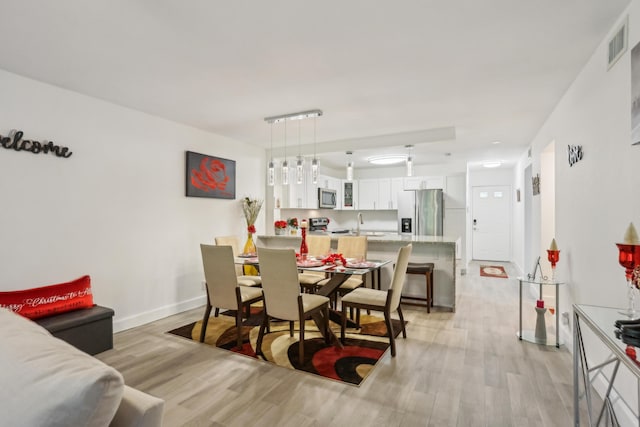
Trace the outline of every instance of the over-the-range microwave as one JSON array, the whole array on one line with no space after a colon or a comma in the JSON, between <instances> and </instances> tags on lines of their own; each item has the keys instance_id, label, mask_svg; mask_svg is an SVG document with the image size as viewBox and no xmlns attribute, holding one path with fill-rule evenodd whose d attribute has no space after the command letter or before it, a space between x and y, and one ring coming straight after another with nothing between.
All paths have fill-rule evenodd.
<instances>
[{"instance_id":1,"label":"over-the-range microwave","mask_svg":"<svg viewBox=\"0 0 640 427\"><path fill-rule=\"evenodd\" d=\"M336 190L324 188L318 188L318 208L329 208L331 209L336 208L337 198L337 194Z\"/></svg>"}]
</instances>

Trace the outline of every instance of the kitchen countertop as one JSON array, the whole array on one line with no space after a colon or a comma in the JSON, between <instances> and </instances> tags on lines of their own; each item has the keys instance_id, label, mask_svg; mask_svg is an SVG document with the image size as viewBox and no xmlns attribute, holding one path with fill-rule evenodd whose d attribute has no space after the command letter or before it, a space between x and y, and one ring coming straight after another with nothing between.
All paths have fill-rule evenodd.
<instances>
[{"instance_id":1,"label":"kitchen countertop","mask_svg":"<svg viewBox=\"0 0 640 427\"><path fill-rule=\"evenodd\" d=\"M400 235L396 233L367 233L365 232L360 234L367 237L369 241L386 242L408 242L417 243L436 244L440 243L447 244L456 244L458 238L443 236L426 236ZM301 239L301 236L285 235L259 235L258 238L262 240L275 239ZM320 233L314 233L314 235L327 235L331 236L332 240L336 240L341 236L352 236L355 234L342 234Z\"/></svg>"}]
</instances>

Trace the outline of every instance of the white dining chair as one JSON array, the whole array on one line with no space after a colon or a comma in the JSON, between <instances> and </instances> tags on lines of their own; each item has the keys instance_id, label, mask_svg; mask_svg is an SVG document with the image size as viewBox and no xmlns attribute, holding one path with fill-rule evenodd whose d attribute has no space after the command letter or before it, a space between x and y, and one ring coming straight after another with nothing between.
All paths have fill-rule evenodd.
<instances>
[{"instance_id":1,"label":"white dining chair","mask_svg":"<svg viewBox=\"0 0 640 427\"><path fill-rule=\"evenodd\" d=\"M237 279L239 284L245 286L260 286L262 282L260 275L245 275L243 270L245 266L241 265L235 265ZM215 238L216 245L223 246L231 246L233 253L234 258L238 256L239 241L237 236L220 236Z\"/></svg>"},{"instance_id":2,"label":"white dining chair","mask_svg":"<svg viewBox=\"0 0 640 427\"><path fill-rule=\"evenodd\" d=\"M237 345L242 348L242 315L245 308L250 314L250 305L263 299L262 289L255 287L242 286L238 284L232 248L228 246L223 246L200 244L207 291L207 303L201 329L200 342L204 342L208 322L212 307L216 307L215 317L218 317L219 309L236 310Z\"/></svg>"},{"instance_id":3,"label":"white dining chair","mask_svg":"<svg viewBox=\"0 0 640 427\"><path fill-rule=\"evenodd\" d=\"M341 340L344 342L347 316L347 309L355 308L357 312L356 321L359 325L360 317L360 310L365 309L383 312L390 342L392 358L396 356L395 340L391 317L391 313L397 312L400 319L403 337L406 338L406 331L403 314L400 305L400 300L405 280L407 267L412 248L412 244L399 248L390 286L387 291L368 288L358 288L343 296L341 300L342 308Z\"/></svg>"},{"instance_id":4,"label":"white dining chair","mask_svg":"<svg viewBox=\"0 0 640 427\"><path fill-rule=\"evenodd\" d=\"M330 251L331 241L331 237L326 235L307 235L306 240L308 247L308 255L320 259L328 255ZM298 273L298 279L301 287L314 293L314 291L318 283L319 282L326 278L326 274L322 272L308 271Z\"/></svg>"},{"instance_id":5,"label":"white dining chair","mask_svg":"<svg viewBox=\"0 0 640 427\"><path fill-rule=\"evenodd\" d=\"M290 333L293 337L293 321L299 321L299 363L304 364L304 350L305 320L318 313L323 316L323 330L321 330L328 345L328 316L329 298L315 294L301 293L298 276L295 251L291 249L279 249L257 248L262 280L262 287L264 294L264 319L259 331L256 349L256 354L262 354L261 348L265 330L268 326L271 318L290 321Z\"/></svg>"}]
</instances>

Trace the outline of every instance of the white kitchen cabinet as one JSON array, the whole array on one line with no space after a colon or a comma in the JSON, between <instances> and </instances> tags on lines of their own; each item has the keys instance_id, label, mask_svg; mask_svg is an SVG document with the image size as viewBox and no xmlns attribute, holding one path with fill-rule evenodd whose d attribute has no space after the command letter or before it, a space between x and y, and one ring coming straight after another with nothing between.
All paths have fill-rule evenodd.
<instances>
[{"instance_id":1,"label":"white kitchen cabinet","mask_svg":"<svg viewBox=\"0 0 640 427\"><path fill-rule=\"evenodd\" d=\"M445 199L445 203L444 204L446 208L465 208L466 204L466 177L463 173L462 175L446 176L446 186L444 195Z\"/></svg>"},{"instance_id":2,"label":"white kitchen cabinet","mask_svg":"<svg viewBox=\"0 0 640 427\"><path fill-rule=\"evenodd\" d=\"M402 178L381 178L379 179L362 179L358 181L358 209L365 210L386 210L397 209L397 199L395 189L402 189Z\"/></svg>"},{"instance_id":3,"label":"white kitchen cabinet","mask_svg":"<svg viewBox=\"0 0 640 427\"><path fill-rule=\"evenodd\" d=\"M353 181L341 180L341 198L340 209L347 210L351 210L358 209L358 193L359 195L358 186L358 181Z\"/></svg>"},{"instance_id":4,"label":"white kitchen cabinet","mask_svg":"<svg viewBox=\"0 0 640 427\"><path fill-rule=\"evenodd\" d=\"M358 182L358 205L357 209L364 210L374 210L379 202L378 201L379 194L378 193L379 183L379 179L359 179Z\"/></svg>"},{"instance_id":5,"label":"white kitchen cabinet","mask_svg":"<svg viewBox=\"0 0 640 427\"><path fill-rule=\"evenodd\" d=\"M424 189L444 189L445 187L445 177L443 176L433 176L431 177L424 177Z\"/></svg>"},{"instance_id":6,"label":"white kitchen cabinet","mask_svg":"<svg viewBox=\"0 0 640 427\"><path fill-rule=\"evenodd\" d=\"M404 190L411 190L434 189L445 189L445 181L444 176L418 176L414 177L404 177Z\"/></svg>"},{"instance_id":7,"label":"white kitchen cabinet","mask_svg":"<svg viewBox=\"0 0 640 427\"><path fill-rule=\"evenodd\" d=\"M403 191L404 191L403 186L403 178L391 178L391 209L398 209L398 194Z\"/></svg>"}]
</instances>

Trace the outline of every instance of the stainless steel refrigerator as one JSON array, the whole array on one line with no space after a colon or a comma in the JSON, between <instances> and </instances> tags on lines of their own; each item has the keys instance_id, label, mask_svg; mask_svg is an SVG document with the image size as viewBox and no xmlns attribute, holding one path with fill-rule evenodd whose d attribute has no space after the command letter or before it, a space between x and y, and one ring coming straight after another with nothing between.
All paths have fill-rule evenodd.
<instances>
[{"instance_id":1,"label":"stainless steel refrigerator","mask_svg":"<svg viewBox=\"0 0 640 427\"><path fill-rule=\"evenodd\" d=\"M398 233L408 235L443 236L443 214L444 210L443 199L443 191L439 189L425 190L403 191L398 194Z\"/></svg>"}]
</instances>

